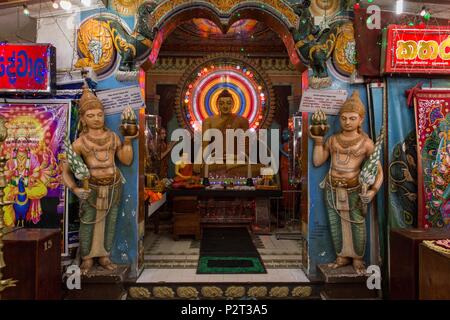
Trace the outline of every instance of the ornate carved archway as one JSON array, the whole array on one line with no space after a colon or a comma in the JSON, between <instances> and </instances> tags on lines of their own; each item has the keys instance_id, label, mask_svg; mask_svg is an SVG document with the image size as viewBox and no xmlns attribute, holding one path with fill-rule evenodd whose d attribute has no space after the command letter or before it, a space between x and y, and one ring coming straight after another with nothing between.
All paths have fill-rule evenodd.
<instances>
[{"instance_id":1,"label":"ornate carved archway","mask_svg":"<svg viewBox=\"0 0 450 320\"><path fill-rule=\"evenodd\" d=\"M291 62L299 71L306 70L300 59L300 54L296 47L293 36L292 31L298 29L299 17L287 3L282 0L184 0L164 0L160 2L144 2L138 9L136 25L133 31L129 30L123 21L115 16L93 16L84 21L78 32L77 39L77 49L80 57L74 67L93 67L99 77L106 78L117 55L121 56L118 70L125 73L125 78L136 73L136 66L141 65L145 70L155 63L164 40L181 24L194 18L203 18L213 21L225 34L235 22L245 19L250 19L262 22L276 33L284 43Z\"/></svg>"},{"instance_id":2,"label":"ornate carved archway","mask_svg":"<svg viewBox=\"0 0 450 320\"><path fill-rule=\"evenodd\" d=\"M151 15L149 23L153 30L157 30L157 34L153 43L150 60L153 64L158 57L159 51L163 42L178 25L193 18L205 18L213 21L225 34L236 21L243 19L253 19L264 23L277 33L285 44L288 54L293 65L300 70L304 70L305 68L301 61L290 30L299 26L299 18L294 12L292 8L283 0L259 0L257 1L247 0L164 0L155 8Z\"/></svg>"},{"instance_id":3,"label":"ornate carved archway","mask_svg":"<svg viewBox=\"0 0 450 320\"><path fill-rule=\"evenodd\" d=\"M174 13L188 9L205 7L212 10L220 17L226 18L243 9L260 10L272 14L285 24L288 29L297 27L299 22L299 18L288 4L281 0L260 0L256 1L248 0L196 0L192 1L182 0L164 0L156 8L152 15L152 25L159 28L163 24L164 20L168 20Z\"/></svg>"}]
</instances>

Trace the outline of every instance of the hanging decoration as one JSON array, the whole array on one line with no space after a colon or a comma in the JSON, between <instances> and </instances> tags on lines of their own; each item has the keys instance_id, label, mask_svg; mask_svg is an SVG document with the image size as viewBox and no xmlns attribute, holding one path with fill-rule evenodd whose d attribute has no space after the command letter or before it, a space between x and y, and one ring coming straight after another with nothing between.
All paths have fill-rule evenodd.
<instances>
[{"instance_id":1,"label":"hanging decoration","mask_svg":"<svg viewBox=\"0 0 450 320\"><path fill-rule=\"evenodd\" d=\"M333 64L339 73L343 75L348 77L352 75L356 70L356 42L355 40L353 22L349 22L342 25L340 32L337 38L336 43L335 49L333 53Z\"/></svg>"},{"instance_id":2,"label":"hanging decoration","mask_svg":"<svg viewBox=\"0 0 450 320\"><path fill-rule=\"evenodd\" d=\"M450 90L423 90L416 93L414 100L416 119L418 163L419 207L419 225L426 228L439 227L446 227L450 226Z\"/></svg>"}]
</instances>

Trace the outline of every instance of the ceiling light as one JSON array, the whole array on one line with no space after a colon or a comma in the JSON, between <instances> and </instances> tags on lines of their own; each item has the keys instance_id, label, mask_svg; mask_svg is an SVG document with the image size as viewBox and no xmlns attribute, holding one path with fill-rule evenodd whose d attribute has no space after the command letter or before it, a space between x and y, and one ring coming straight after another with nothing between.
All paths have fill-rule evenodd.
<instances>
[{"instance_id":1,"label":"ceiling light","mask_svg":"<svg viewBox=\"0 0 450 320\"><path fill-rule=\"evenodd\" d=\"M86 7L92 6L91 5L92 1L90 0L81 0L81 3Z\"/></svg>"},{"instance_id":2,"label":"ceiling light","mask_svg":"<svg viewBox=\"0 0 450 320\"><path fill-rule=\"evenodd\" d=\"M24 4L23 7L23 13L25 16L29 16L30 14L30 12L26 4Z\"/></svg>"},{"instance_id":3,"label":"ceiling light","mask_svg":"<svg viewBox=\"0 0 450 320\"><path fill-rule=\"evenodd\" d=\"M52 0L52 6L54 9L58 9L59 8L59 4L55 1L57 0Z\"/></svg>"},{"instance_id":4,"label":"ceiling light","mask_svg":"<svg viewBox=\"0 0 450 320\"><path fill-rule=\"evenodd\" d=\"M72 5L72 3L68 0L61 0L59 4L60 4L61 8L67 11L71 9Z\"/></svg>"},{"instance_id":5,"label":"ceiling light","mask_svg":"<svg viewBox=\"0 0 450 320\"><path fill-rule=\"evenodd\" d=\"M403 0L396 0L396 14L400 15L401 14L403 13Z\"/></svg>"},{"instance_id":6,"label":"ceiling light","mask_svg":"<svg viewBox=\"0 0 450 320\"><path fill-rule=\"evenodd\" d=\"M422 17L426 15L425 14L427 13L426 7L424 5L421 10L420 14Z\"/></svg>"}]
</instances>

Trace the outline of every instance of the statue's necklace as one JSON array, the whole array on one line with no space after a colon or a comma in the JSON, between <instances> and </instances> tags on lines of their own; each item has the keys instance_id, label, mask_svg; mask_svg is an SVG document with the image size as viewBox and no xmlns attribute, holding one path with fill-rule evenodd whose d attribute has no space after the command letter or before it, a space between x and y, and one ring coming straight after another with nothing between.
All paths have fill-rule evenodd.
<instances>
[{"instance_id":1,"label":"statue's necklace","mask_svg":"<svg viewBox=\"0 0 450 320\"><path fill-rule=\"evenodd\" d=\"M93 154L96 159L97 160L101 162L107 162L109 159L109 154L114 141L114 136L113 138L111 133L104 138L94 138L87 134L82 137L84 137L90 142L94 144L95 145L102 145L108 144L106 150L104 148L100 149L96 149L95 147L92 147L90 152L92 151ZM106 151L106 155L105 158L101 158L97 155L99 151ZM111 138L113 139L111 143Z\"/></svg>"},{"instance_id":2,"label":"statue's necklace","mask_svg":"<svg viewBox=\"0 0 450 320\"><path fill-rule=\"evenodd\" d=\"M97 150L93 149L93 152L94 156L98 161L102 162L106 162L110 159L109 158L110 145L109 145L107 150L106 151L106 157L103 159L100 158L97 154Z\"/></svg>"},{"instance_id":3,"label":"statue's necklace","mask_svg":"<svg viewBox=\"0 0 450 320\"><path fill-rule=\"evenodd\" d=\"M335 136L339 144L344 148L349 148L355 146L360 143L360 142L364 137L361 135L351 140L343 140L341 136L341 134L339 134Z\"/></svg>"},{"instance_id":4,"label":"statue's necklace","mask_svg":"<svg viewBox=\"0 0 450 320\"><path fill-rule=\"evenodd\" d=\"M106 144L111 141L111 136L109 133L106 137L102 138L97 138L93 137L88 134L87 134L83 136L87 138L86 139L96 145L102 146Z\"/></svg>"},{"instance_id":5,"label":"statue's necklace","mask_svg":"<svg viewBox=\"0 0 450 320\"><path fill-rule=\"evenodd\" d=\"M340 148L336 148L336 160L339 165L348 165L350 158L351 155L358 157L359 155L358 150L354 151L349 148L359 145L363 140L364 138L365 137L361 135L354 139L347 141L342 140L340 134L339 134L335 136L335 137L338 143L342 148L347 149L343 152L346 156L345 160L341 160L339 149Z\"/></svg>"}]
</instances>

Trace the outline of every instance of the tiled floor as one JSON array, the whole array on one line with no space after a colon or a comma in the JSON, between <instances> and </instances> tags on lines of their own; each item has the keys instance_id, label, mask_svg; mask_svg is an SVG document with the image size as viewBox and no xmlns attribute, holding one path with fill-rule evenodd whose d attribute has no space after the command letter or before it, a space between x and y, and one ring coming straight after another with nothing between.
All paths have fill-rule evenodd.
<instances>
[{"instance_id":1,"label":"tiled floor","mask_svg":"<svg viewBox=\"0 0 450 320\"><path fill-rule=\"evenodd\" d=\"M310 282L302 270L301 253L302 255L302 242L297 240L277 240L275 235L259 235L253 240L259 252L267 271L267 274L219 274L215 275L201 274L196 274L200 243L190 238L182 238L178 241L174 241L169 233L162 233L158 235L150 233L146 236L145 243L145 263L146 267L137 282L142 283L172 282L206 282L210 283L233 282L245 283L250 282Z\"/></svg>"}]
</instances>

